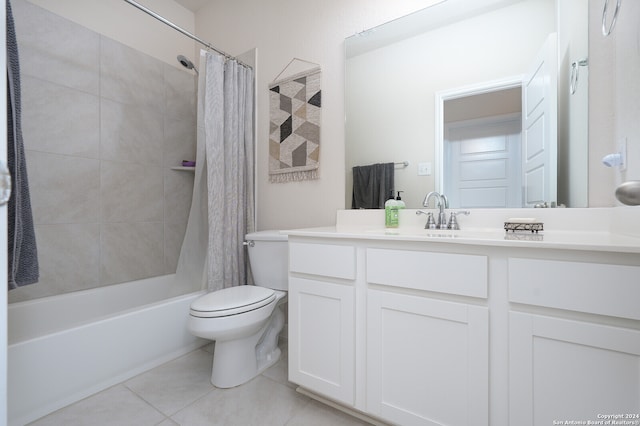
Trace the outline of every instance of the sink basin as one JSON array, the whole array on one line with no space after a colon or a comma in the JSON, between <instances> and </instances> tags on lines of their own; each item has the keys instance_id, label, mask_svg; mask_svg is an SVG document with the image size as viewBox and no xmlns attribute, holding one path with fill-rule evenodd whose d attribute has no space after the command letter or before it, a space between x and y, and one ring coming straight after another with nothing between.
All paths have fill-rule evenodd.
<instances>
[{"instance_id":1,"label":"sink basin","mask_svg":"<svg viewBox=\"0 0 640 426\"><path fill-rule=\"evenodd\" d=\"M505 233L503 230L497 229L475 229L459 230L437 229L409 228L379 228L366 231L366 233L370 234L387 235L391 236L396 235L405 237L430 238L468 238L473 239L484 238L503 238Z\"/></svg>"}]
</instances>

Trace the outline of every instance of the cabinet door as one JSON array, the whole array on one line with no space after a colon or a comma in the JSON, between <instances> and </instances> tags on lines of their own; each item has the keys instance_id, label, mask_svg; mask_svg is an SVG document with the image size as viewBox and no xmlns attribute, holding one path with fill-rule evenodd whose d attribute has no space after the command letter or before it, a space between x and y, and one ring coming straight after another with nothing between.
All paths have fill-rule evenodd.
<instances>
[{"instance_id":1,"label":"cabinet door","mask_svg":"<svg viewBox=\"0 0 640 426\"><path fill-rule=\"evenodd\" d=\"M611 414L634 415L640 414L640 331L636 330L528 314L511 312L510 317L510 399L509 403L510 425L540 425L563 424L567 421L597 422L603 420L602 416ZM639 418L628 418L636 423Z\"/></svg>"},{"instance_id":2,"label":"cabinet door","mask_svg":"<svg viewBox=\"0 0 640 426\"><path fill-rule=\"evenodd\" d=\"M292 277L289 277L289 380L313 391L349 405L354 405L354 382L355 368L354 347L355 343L354 334L354 290L353 286Z\"/></svg>"},{"instance_id":3,"label":"cabinet door","mask_svg":"<svg viewBox=\"0 0 640 426\"><path fill-rule=\"evenodd\" d=\"M374 414L394 423L405 425L488 425L488 308L375 290L368 290L367 310L367 410Z\"/></svg>"}]
</instances>

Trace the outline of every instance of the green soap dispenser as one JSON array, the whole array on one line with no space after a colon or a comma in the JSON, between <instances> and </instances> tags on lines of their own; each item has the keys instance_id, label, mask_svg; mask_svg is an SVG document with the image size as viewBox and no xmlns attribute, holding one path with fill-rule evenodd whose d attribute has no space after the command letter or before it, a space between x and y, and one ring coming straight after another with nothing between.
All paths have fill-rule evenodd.
<instances>
[{"instance_id":1,"label":"green soap dispenser","mask_svg":"<svg viewBox=\"0 0 640 426\"><path fill-rule=\"evenodd\" d=\"M398 228L398 204L394 197L394 193L393 189L390 193L390 197L385 203L385 228Z\"/></svg>"}]
</instances>

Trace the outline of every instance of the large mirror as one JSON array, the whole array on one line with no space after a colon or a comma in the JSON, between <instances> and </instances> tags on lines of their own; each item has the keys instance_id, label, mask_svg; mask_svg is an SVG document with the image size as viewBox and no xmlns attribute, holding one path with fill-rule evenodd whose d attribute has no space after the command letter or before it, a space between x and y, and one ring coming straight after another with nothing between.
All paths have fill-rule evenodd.
<instances>
[{"instance_id":1,"label":"large mirror","mask_svg":"<svg viewBox=\"0 0 640 426\"><path fill-rule=\"evenodd\" d=\"M436 190L449 196L451 207L529 207L544 202L573 207L587 207L588 139L588 1L582 0L446 0L418 12L350 37L345 41L346 85L346 208L352 208L353 178L352 167L395 162L395 190L403 191L402 197L408 208L420 208L427 192ZM531 109L543 101L550 105L541 113ZM544 160L531 161L540 151L546 151Z\"/></svg>"}]
</instances>

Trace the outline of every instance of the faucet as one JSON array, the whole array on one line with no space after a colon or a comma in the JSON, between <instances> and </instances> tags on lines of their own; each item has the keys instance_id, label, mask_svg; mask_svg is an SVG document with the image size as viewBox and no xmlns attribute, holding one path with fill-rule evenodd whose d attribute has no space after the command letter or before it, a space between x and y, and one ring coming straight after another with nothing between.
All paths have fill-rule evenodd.
<instances>
[{"instance_id":1,"label":"faucet","mask_svg":"<svg viewBox=\"0 0 640 426\"><path fill-rule=\"evenodd\" d=\"M446 196L435 191L430 191L426 196L423 202L423 206L428 208L431 197L436 197L436 205L439 209L438 220L436 226L437 229L447 229L447 222L446 215L444 211L445 208L448 208L448 200Z\"/></svg>"}]
</instances>

